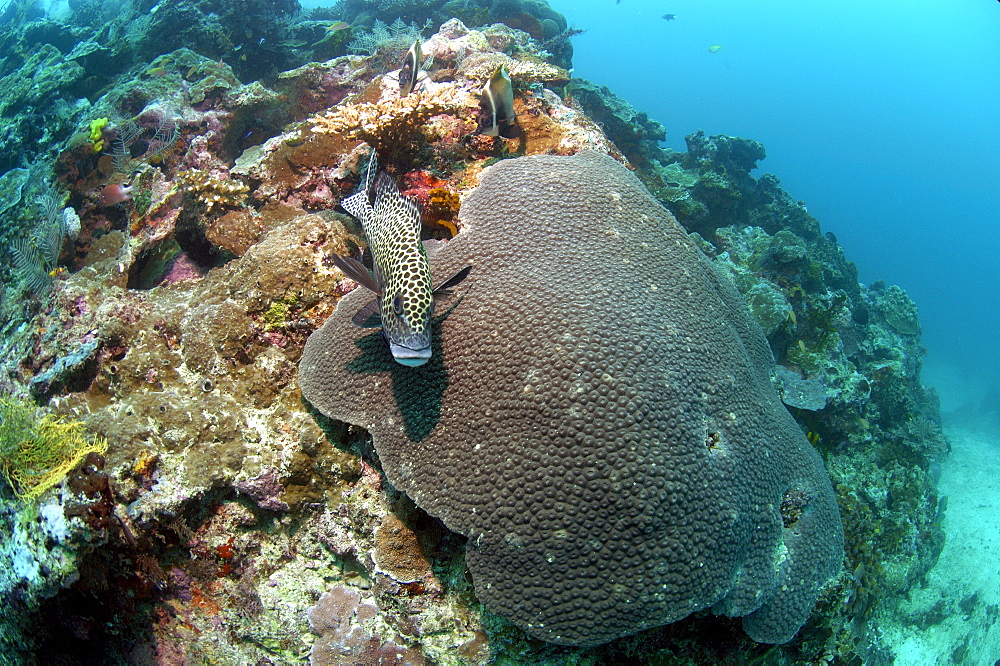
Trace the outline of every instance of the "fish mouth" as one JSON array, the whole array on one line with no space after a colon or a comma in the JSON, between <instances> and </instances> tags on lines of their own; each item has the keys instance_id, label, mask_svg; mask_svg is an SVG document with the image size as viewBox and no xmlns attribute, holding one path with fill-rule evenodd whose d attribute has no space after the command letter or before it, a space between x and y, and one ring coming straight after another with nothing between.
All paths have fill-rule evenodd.
<instances>
[{"instance_id":1,"label":"fish mouth","mask_svg":"<svg viewBox=\"0 0 1000 666\"><path fill-rule=\"evenodd\" d=\"M389 343L390 351L395 360L402 365L413 367L422 365L430 359L432 354L432 350L430 346L425 347L421 349L413 349L400 345Z\"/></svg>"}]
</instances>

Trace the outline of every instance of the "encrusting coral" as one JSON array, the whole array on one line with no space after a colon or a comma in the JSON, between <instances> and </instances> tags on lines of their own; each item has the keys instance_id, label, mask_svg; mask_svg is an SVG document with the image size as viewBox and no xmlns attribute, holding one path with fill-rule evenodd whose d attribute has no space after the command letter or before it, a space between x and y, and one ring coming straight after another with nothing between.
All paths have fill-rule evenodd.
<instances>
[{"instance_id":1,"label":"encrusting coral","mask_svg":"<svg viewBox=\"0 0 1000 666\"><path fill-rule=\"evenodd\" d=\"M459 73L471 79L488 80L499 67L505 66L512 79L520 85L542 82L559 85L567 83L571 77L569 72L559 67L543 62L533 60L517 59L502 53L476 53L468 56L461 61L458 69Z\"/></svg>"},{"instance_id":2,"label":"encrusting coral","mask_svg":"<svg viewBox=\"0 0 1000 666\"><path fill-rule=\"evenodd\" d=\"M220 179L204 171L196 170L180 172L177 176L177 181L185 190L190 192L205 205L206 211L210 212L217 207L221 208L225 207L236 208L242 206L245 197L249 189L244 183L234 179Z\"/></svg>"}]
</instances>

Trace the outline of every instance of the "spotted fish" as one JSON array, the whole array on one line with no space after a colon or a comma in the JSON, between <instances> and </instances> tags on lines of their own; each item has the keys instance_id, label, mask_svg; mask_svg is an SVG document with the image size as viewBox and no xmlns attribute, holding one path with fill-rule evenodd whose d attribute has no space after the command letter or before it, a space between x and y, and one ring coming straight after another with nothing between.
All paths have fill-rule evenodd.
<instances>
[{"instance_id":1,"label":"spotted fish","mask_svg":"<svg viewBox=\"0 0 1000 666\"><path fill-rule=\"evenodd\" d=\"M372 259L372 272L358 259L334 255L333 262L346 275L377 295L351 319L356 326L370 326L374 320L380 322L392 356L398 363L409 366L420 366L431 357L431 317L433 313L435 296L440 296L467 276L472 266L464 268L433 289L427 256L420 239L421 217L417 203L399 193L394 179L387 173L379 169L373 152L363 189L341 202L341 206L361 223Z\"/></svg>"}]
</instances>

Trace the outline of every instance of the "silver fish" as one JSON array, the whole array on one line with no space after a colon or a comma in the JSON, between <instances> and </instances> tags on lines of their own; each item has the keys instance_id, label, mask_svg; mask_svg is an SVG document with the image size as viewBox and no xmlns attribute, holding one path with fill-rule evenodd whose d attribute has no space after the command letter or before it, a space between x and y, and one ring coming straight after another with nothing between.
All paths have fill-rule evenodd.
<instances>
[{"instance_id":1,"label":"silver fish","mask_svg":"<svg viewBox=\"0 0 1000 666\"><path fill-rule=\"evenodd\" d=\"M355 314L351 321L358 326L381 325L392 356L398 363L409 366L420 366L431 358L431 321L435 299L468 276L471 266L465 268L433 289L427 256L420 239L421 217L417 203L399 193L395 180L387 173L379 169L373 152L363 188L341 202L341 206L361 223L372 259L373 267L371 273L361 260L333 254L333 262L347 276L374 293L376 297Z\"/></svg>"},{"instance_id":2,"label":"silver fish","mask_svg":"<svg viewBox=\"0 0 1000 666\"><path fill-rule=\"evenodd\" d=\"M416 85L422 64L421 41L417 38L406 53L399 75L400 95L405 97L413 91Z\"/></svg>"},{"instance_id":3,"label":"silver fish","mask_svg":"<svg viewBox=\"0 0 1000 666\"><path fill-rule=\"evenodd\" d=\"M482 89L479 118L479 133L489 136L501 136L505 138L516 138L519 134L519 129L516 124L516 116L514 108L512 83L509 75L505 67L501 65Z\"/></svg>"}]
</instances>

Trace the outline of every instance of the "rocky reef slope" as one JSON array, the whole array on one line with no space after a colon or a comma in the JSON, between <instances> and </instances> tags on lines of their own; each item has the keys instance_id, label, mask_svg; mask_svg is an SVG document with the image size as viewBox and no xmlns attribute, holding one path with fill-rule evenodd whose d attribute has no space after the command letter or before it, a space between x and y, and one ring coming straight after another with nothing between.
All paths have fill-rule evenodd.
<instances>
[{"instance_id":1,"label":"rocky reef slope","mask_svg":"<svg viewBox=\"0 0 1000 666\"><path fill-rule=\"evenodd\" d=\"M765 150L756 141L693 134L684 153L661 150L662 128L607 91L568 77L563 25L538 7L513 14L446 21L422 46L430 61L419 95L398 97L398 44L372 44L373 52L308 62L287 43L288 69L254 81L234 45L221 60L186 49L148 54L138 31L127 54L113 52L102 34L24 14L16 37L42 55L4 64L13 78L47 82L25 106L6 109L5 140L24 161L8 164L0 182L4 251L0 346L5 427L0 429L0 532L0 594L12 609L0 619L0 652L49 664L99 652L116 661L147 663L350 663L363 659L394 663L523 663L666 659L707 660L875 658L881 620L934 563L942 539L934 470L948 443L941 437L934 394L920 384L920 326L915 305L898 286L858 285L856 272L834 239L770 176L751 176ZM700 611L686 619L594 647L567 647L541 641L479 604L465 562L467 543L386 483L368 433L309 411L296 382L303 345L354 285L328 259L364 247L359 227L334 207L357 186L368 142L381 150L403 191L420 203L426 238L463 237L462 201L477 188L483 168L510 157L599 151L626 165L691 234L689 241L732 279L769 342L777 367L774 388L827 469L844 523L844 565L793 642L775 647L750 641L736 620ZM510 140L477 135L475 118L484 81L503 63L514 78L521 137ZM60 459L79 463L51 485L30 485L50 465L40 453L54 423L77 424L91 434L85 444L63 446ZM540 262L548 249L531 242L531 230L510 229L510 242ZM99 88L84 75L96 62L117 73ZM274 20L287 35L308 29L290 19ZM805 506L792 497L781 509L790 517ZM309 53L347 46L331 38ZM31 413L36 422L14 427L19 413ZM44 125L38 115L53 108L60 114Z\"/></svg>"}]
</instances>

